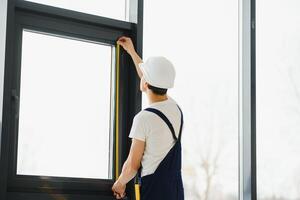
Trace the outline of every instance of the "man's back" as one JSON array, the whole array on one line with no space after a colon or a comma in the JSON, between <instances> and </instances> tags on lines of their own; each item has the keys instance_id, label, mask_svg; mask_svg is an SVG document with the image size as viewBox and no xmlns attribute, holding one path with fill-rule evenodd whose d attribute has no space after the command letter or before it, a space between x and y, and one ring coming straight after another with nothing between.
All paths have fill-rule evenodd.
<instances>
[{"instance_id":1,"label":"man's back","mask_svg":"<svg viewBox=\"0 0 300 200\"><path fill-rule=\"evenodd\" d=\"M148 175L154 173L159 164L164 158L175 143L175 141L171 134L170 130L164 121L159 117L153 113L142 110L135 116L132 127L129 137L141 140L146 142L145 149L142 161L142 176ZM164 113L167 118L169 119L173 126L175 131L176 137L178 137L180 126L180 112L178 108L175 100L168 96L167 100L154 103L149 105L148 107L157 109Z\"/></svg>"}]
</instances>

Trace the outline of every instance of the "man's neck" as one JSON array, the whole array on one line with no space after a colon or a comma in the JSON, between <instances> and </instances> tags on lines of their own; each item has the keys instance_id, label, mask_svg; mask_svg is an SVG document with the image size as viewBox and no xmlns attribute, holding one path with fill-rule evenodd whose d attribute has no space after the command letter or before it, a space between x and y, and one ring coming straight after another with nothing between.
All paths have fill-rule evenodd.
<instances>
[{"instance_id":1,"label":"man's neck","mask_svg":"<svg viewBox=\"0 0 300 200\"><path fill-rule=\"evenodd\" d=\"M146 95L148 96L149 104L150 104L163 101L167 100L168 98L166 94L164 95L159 95L151 94Z\"/></svg>"}]
</instances>

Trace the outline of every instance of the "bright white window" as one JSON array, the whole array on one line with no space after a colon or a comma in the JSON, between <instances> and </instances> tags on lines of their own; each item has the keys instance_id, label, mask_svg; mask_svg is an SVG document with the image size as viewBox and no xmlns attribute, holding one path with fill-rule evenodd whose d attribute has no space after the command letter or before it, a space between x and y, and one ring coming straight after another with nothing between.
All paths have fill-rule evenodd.
<instances>
[{"instance_id":1,"label":"bright white window","mask_svg":"<svg viewBox=\"0 0 300 200\"><path fill-rule=\"evenodd\" d=\"M170 89L169 94L177 101L184 111L185 127L182 137L183 153L183 177L186 199L191 200L214 200L227 199L233 200L238 199L238 190L239 186L238 175L238 69L238 0L232 0L227 1L221 0L205 1L191 0L185 1L163 0L150 0L144 2L144 57L145 61L149 56L164 56L171 60L175 66L177 73L174 89ZM148 102L144 96L143 101L145 107Z\"/></svg>"},{"instance_id":2,"label":"bright white window","mask_svg":"<svg viewBox=\"0 0 300 200\"><path fill-rule=\"evenodd\" d=\"M257 188L259 200L272 199L282 199L287 200L296 199L300 199L300 94L300 14L300 1L294 0L264 0L256 2L257 46L256 56L257 58L256 76L257 104Z\"/></svg>"},{"instance_id":3,"label":"bright white window","mask_svg":"<svg viewBox=\"0 0 300 200\"><path fill-rule=\"evenodd\" d=\"M17 175L31 175L88 178L111 179L111 157L110 104L111 80L112 46L39 33L27 31L23 31L21 70L20 101L18 140Z\"/></svg>"}]
</instances>

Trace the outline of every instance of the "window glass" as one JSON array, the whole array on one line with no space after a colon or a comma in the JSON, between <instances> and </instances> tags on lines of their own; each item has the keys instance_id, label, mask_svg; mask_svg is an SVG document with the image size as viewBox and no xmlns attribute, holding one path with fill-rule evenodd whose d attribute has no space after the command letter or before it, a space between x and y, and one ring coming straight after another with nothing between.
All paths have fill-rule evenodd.
<instances>
[{"instance_id":1,"label":"window glass","mask_svg":"<svg viewBox=\"0 0 300 200\"><path fill-rule=\"evenodd\" d=\"M300 112L300 34L300 1L294 0L265 0L256 2L257 46L256 56L257 58L256 76L257 104L257 173L257 183L258 199L262 200L273 199L289 200L294 199L300 199Z\"/></svg>"},{"instance_id":2,"label":"window glass","mask_svg":"<svg viewBox=\"0 0 300 200\"><path fill-rule=\"evenodd\" d=\"M20 104L18 134L17 175L32 175L89 178L97 178L106 179L111 178L111 157L110 132L110 101L111 81L112 46L105 45L33 32L24 30L23 34L21 69Z\"/></svg>"},{"instance_id":3,"label":"window glass","mask_svg":"<svg viewBox=\"0 0 300 200\"><path fill-rule=\"evenodd\" d=\"M3 101L3 97L4 87L3 89L4 83L4 75L5 57L5 53L6 35L6 27L7 9L7 0L0 2L0 133L1 135L2 125L2 119Z\"/></svg>"},{"instance_id":4,"label":"window glass","mask_svg":"<svg viewBox=\"0 0 300 200\"><path fill-rule=\"evenodd\" d=\"M186 1L168 0L161 1L157 0L144 1L144 59L153 56L164 56L173 62L177 72L176 76L175 87L169 90L169 94L183 109L185 120L185 128L182 136L183 156L183 177L186 199L193 200L218 200L222 199L231 200L238 199L238 119L238 0L225 1L221 0L207 1L190 0ZM147 105L147 98L143 95L143 107Z\"/></svg>"}]
</instances>

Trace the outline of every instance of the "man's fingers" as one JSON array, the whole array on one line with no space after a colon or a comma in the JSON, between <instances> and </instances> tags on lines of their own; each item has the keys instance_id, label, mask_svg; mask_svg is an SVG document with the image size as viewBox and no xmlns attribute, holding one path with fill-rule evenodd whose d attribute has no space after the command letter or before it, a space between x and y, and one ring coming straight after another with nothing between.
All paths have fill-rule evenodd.
<instances>
[{"instance_id":1,"label":"man's fingers","mask_svg":"<svg viewBox=\"0 0 300 200\"><path fill-rule=\"evenodd\" d=\"M126 45L125 44L125 41L117 41L117 45L118 44L122 46Z\"/></svg>"},{"instance_id":2,"label":"man's fingers","mask_svg":"<svg viewBox=\"0 0 300 200\"><path fill-rule=\"evenodd\" d=\"M127 37L123 36L119 38L118 41L123 42L127 41L129 39Z\"/></svg>"},{"instance_id":3,"label":"man's fingers","mask_svg":"<svg viewBox=\"0 0 300 200\"><path fill-rule=\"evenodd\" d=\"M114 193L115 198L118 199L120 198L120 195L118 193Z\"/></svg>"},{"instance_id":4,"label":"man's fingers","mask_svg":"<svg viewBox=\"0 0 300 200\"><path fill-rule=\"evenodd\" d=\"M121 199L125 197L126 193L125 192L122 194L120 194L116 192L114 192L114 196L118 199Z\"/></svg>"},{"instance_id":5,"label":"man's fingers","mask_svg":"<svg viewBox=\"0 0 300 200\"><path fill-rule=\"evenodd\" d=\"M124 198L126 194L125 191L121 196L121 198Z\"/></svg>"},{"instance_id":6,"label":"man's fingers","mask_svg":"<svg viewBox=\"0 0 300 200\"><path fill-rule=\"evenodd\" d=\"M129 41L131 39L128 37L122 36L118 39L117 43L118 42L124 43Z\"/></svg>"},{"instance_id":7,"label":"man's fingers","mask_svg":"<svg viewBox=\"0 0 300 200\"><path fill-rule=\"evenodd\" d=\"M118 194L116 195L117 199L122 199L123 197L122 198L120 194Z\"/></svg>"}]
</instances>

